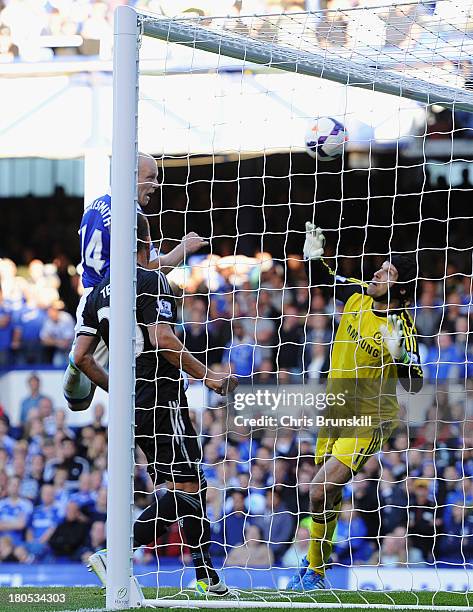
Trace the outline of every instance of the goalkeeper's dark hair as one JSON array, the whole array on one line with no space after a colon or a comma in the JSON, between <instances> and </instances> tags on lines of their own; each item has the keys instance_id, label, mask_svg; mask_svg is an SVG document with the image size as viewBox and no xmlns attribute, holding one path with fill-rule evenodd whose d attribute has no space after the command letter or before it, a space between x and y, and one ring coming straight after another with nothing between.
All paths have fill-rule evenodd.
<instances>
[{"instance_id":1,"label":"goalkeeper's dark hair","mask_svg":"<svg viewBox=\"0 0 473 612\"><path fill-rule=\"evenodd\" d=\"M145 249L147 244L149 244L150 230L148 221L145 215L138 213L137 216L137 251L139 252Z\"/></svg>"},{"instance_id":2,"label":"goalkeeper's dark hair","mask_svg":"<svg viewBox=\"0 0 473 612\"><path fill-rule=\"evenodd\" d=\"M400 299L402 303L414 301L415 297L418 277L418 267L416 255L412 253L395 253L397 254L392 254L389 260L396 269L398 273L398 278L390 293L396 294L393 296Z\"/></svg>"}]
</instances>

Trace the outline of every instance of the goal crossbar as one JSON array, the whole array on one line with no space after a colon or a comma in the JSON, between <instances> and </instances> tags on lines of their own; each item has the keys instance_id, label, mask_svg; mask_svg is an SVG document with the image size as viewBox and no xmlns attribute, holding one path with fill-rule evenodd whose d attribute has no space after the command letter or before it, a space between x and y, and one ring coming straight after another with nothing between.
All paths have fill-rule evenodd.
<instances>
[{"instance_id":1,"label":"goal crossbar","mask_svg":"<svg viewBox=\"0 0 473 612\"><path fill-rule=\"evenodd\" d=\"M295 49L272 42L271 43L225 31L213 31L200 25L195 21L153 17L142 13L137 13L143 35L205 51L227 56L247 62L266 65L272 68L322 78L342 84L407 98L429 105L436 104L453 109L473 112L473 92L455 87L438 84L381 69L376 66L366 66L339 56L330 57L329 53L323 51Z\"/></svg>"}]
</instances>

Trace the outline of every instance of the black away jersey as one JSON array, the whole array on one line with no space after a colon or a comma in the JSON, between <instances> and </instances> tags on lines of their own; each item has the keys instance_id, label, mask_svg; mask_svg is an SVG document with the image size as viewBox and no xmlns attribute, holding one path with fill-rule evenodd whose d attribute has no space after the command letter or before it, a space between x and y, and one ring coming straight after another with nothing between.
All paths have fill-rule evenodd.
<instances>
[{"instance_id":1,"label":"black away jersey","mask_svg":"<svg viewBox=\"0 0 473 612\"><path fill-rule=\"evenodd\" d=\"M179 387L180 371L157 352L150 340L148 331L150 327L160 322L171 324L175 324L177 320L177 309L174 295L165 275L159 271L137 268L136 323L136 369L137 395L142 396L143 386L147 386L150 397L157 395L157 389L169 391L170 396L177 396ZM83 315L83 323L79 330L78 335L92 335L101 337L109 348L110 286L110 278L108 274L88 296Z\"/></svg>"}]
</instances>

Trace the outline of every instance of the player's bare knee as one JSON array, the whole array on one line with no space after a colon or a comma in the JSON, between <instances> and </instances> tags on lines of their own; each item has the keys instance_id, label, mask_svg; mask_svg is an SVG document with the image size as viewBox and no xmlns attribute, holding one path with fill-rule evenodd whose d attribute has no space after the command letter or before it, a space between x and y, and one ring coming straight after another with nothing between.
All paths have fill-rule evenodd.
<instances>
[{"instance_id":1,"label":"player's bare knee","mask_svg":"<svg viewBox=\"0 0 473 612\"><path fill-rule=\"evenodd\" d=\"M350 468L343 464L334 457L330 457L318 470L312 482L310 493L311 514L318 514L332 510L340 496L344 486L351 478L352 474Z\"/></svg>"},{"instance_id":2,"label":"player's bare knee","mask_svg":"<svg viewBox=\"0 0 473 612\"><path fill-rule=\"evenodd\" d=\"M318 484L313 486L311 491L310 500L311 514L319 514L327 511L332 509L334 495L332 489L328 485L322 486Z\"/></svg>"}]
</instances>

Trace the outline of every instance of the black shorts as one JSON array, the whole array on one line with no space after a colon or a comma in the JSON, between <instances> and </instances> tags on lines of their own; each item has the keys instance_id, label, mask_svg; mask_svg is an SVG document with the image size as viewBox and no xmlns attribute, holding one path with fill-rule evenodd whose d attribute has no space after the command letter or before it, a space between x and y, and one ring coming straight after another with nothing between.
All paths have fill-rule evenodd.
<instances>
[{"instance_id":1,"label":"black shorts","mask_svg":"<svg viewBox=\"0 0 473 612\"><path fill-rule=\"evenodd\" d=\"M182 389L177 390L171 387L166 394L166 389L160 390L158 397L153 401L140 402L148 404L147 406L136 406L135 415L135 441L145 454L148 464L147 469L156 487L166 481L177 482L201 481L203 477L200 466L202 455L197 435L190 419L186 396Z\"/></svg>"}]
</instances>

